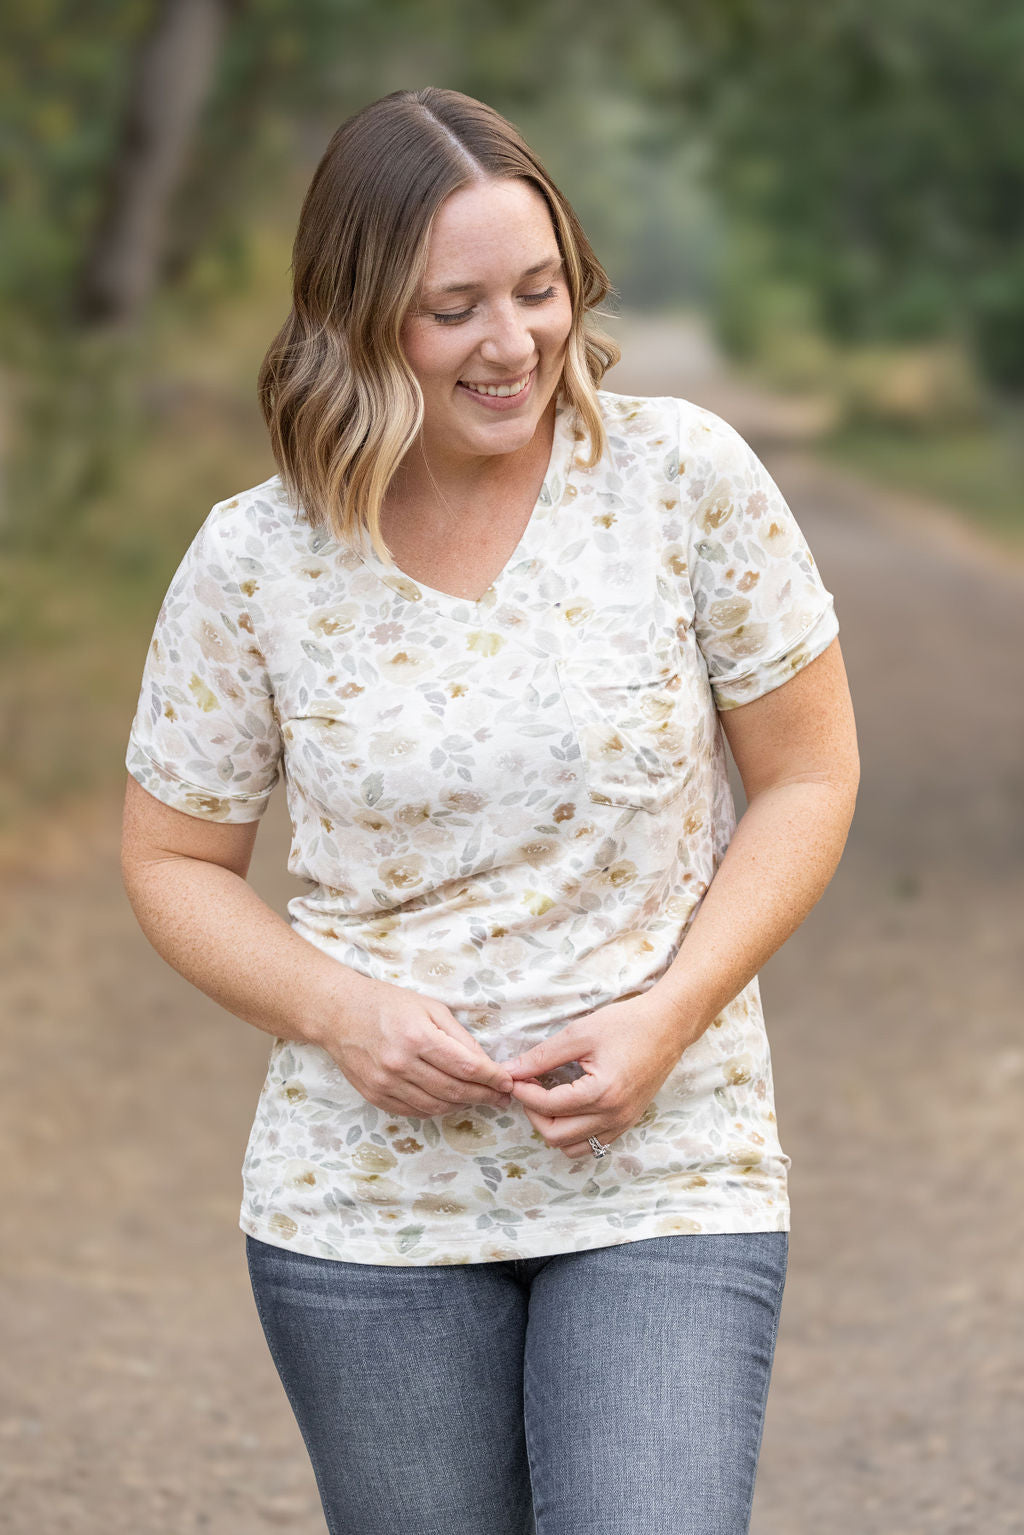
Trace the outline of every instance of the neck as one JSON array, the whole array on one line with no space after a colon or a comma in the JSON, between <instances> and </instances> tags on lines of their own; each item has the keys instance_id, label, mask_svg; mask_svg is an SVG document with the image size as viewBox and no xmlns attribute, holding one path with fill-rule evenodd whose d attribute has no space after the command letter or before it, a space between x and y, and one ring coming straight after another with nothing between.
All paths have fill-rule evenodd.
<instances>
[{"instance_id":1,"label":"neck","mask_svg":"<svg viewBox=\"0 0 1024 1535\"><path fill-rule=\"evenodd\" d=\"M530 441L520 449L506 454L476 454L454 455L421 436L404 457L391 487L395 497L405 502L434 504L443 518L447 506L456 511L498 488L514 495L517 482L543 470L549 460L553 441L555 405L553 400L542 416Z\"/></svg>"}]
</instances>

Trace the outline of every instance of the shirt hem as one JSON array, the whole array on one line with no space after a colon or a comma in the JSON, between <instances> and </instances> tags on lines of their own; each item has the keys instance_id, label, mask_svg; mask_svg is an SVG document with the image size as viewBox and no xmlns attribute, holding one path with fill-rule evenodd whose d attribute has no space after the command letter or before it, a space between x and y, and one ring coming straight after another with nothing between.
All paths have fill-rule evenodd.
<instances>
[{"instance_id":1,"label":"shirt hem","mask_svg":"<svg viewBox=\"0 0 1024 1535\"><path fill-rule=\"evenodd\" d=\"M321 1251L313 1234L299 1233L289 1240L268 1223L240 1214L238 1225L243 1232L274 1247L328 1260L390 1266L427 1266L533 1258L628 1244L633 1241L671 1235L742 1234L770 1231L790 1231L790 1212L787 1204L778 1211L778 1219L770 1223L765 1216L741 1218L733 1210L704 1215L700 1222L687 1212L658 1211L625 1231L605 1223L588 1223L555 1233L537 1234L537 1241L520 1243L499 1234L490 1234L493 1257L478 1256L482 1241L445 1239L443 1256L419 1261L414 1255L399 1255L364 1241L353 1241L341 1255Z\"/></svg>"},{"instance_id":2,"label":"shirt hem","mask_svg":"<svg viewBox=\"0 0 1024 1535\"><path fill-rule=\"evenodd\" d=\"M182 778L160 761L141 742L132 728L125 757L126 770L146 791L166 805L202 819L239 822L247 822L261 819L267 808L277 780L268 789L251 793L226 792L221 788L213 789ZM215 804L226 807L224 812L215 816L208 813L201 814L198 808L202 804L209 806Z\"/></svg>"}]
</instances>

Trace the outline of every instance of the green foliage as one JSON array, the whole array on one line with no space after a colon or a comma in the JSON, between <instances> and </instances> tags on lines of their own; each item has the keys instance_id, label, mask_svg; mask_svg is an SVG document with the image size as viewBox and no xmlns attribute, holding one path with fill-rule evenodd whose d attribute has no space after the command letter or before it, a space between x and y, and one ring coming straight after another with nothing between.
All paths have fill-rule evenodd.
<instances>
[{"instance_id":1,"label":"green foliage","mask_svg":"<svg viewBox=\"0 0 1024 1535\"><path fill-rule=\"evenodd\" d=\"M797 0L773 0L773 4L737 7L731 27L709 43L708 64L714 82L706 88L718 185L728 217L771 233L772 267L814 292L820 323L835 338L856 341L879 337L920 339L962 324L972 339L981 369L997 388L1024 390L1024 138L1018 126L1024 83L1024 9L1005 0L981 0L967 8L955 0L897 0L896 5L837 0L824 7Z\"/></svg>"},{"instance_id":2,"label":"green foliage","mask_svg":"<svg viewBox=\"0 0 1024 1535\"><path fill-rule=\"evenodd\" d=\"M1017 126L1024 79L1024 9L1005 0L889 0L834 0L826 7L807 0L701 0L684 8L665 0L643 0L626 10L570 0L524 0L516 8L497 0L304 0L250 0L234 7L197 152L176 198L162 276L171 284L212 251L231 273L254 205L272 193L297 155L315 160L334 125L368 100L396 87L445 83L491 101L528 132L582 212L624 295L652 304L705 295L718 259L738 261L726 248L750 238L772 257L766 272L807 287L826 332L839 339L920 339L942 333L953 315L966 320L982 367L1000 388L1024 387L1024 137ZM5 212L0 217L0 300L16 311L14 329L58 323L94 220L125 97L135 47L156 14L154 3L47 0L7 14L0 31L5 117L0 153ZM734 290L727 280L716 284L723 303Z\"/></svg>"},{"instance_id":3,"label":"green foliage","mask_svg":"<svg viewBox=\"0 0 1024 1535\"><path fill-rule=\"evenodd\" d=\"M127 81L125 63L149 19L149 4L100 5L94 0L41 0L30 6L7 6L0 17L0 238L0 294L8 346L15 350L29 329L45 329L61 322L80 255L97 213L98 189L112 152Z\"/></svg>"},{"instance_id":4,"label":"green foliage","mask_svg":"<svg viewBox=\"0 0 1024 1535\"><path fill-rule=\"evenodd\" d=\"M927 479L1008 531L1019 511L1019 416L1011 397L1024 389L1024 9L1012 0L690 0L637 0L627 8L560 0L235 0L196 143L171 207L156 296L134 329L119 337L94 333L74 321L74 289L100 213L138 48L160 10L156 0L38 0L0 15L0 307L7 369L1 402L9 407L0 515L0 650L28 655L18 681L10 666L0 700L9 717L37 722L13 734L0 814L15 815L24 793L58 795L74 749L80 786L121 770L110 748L134 696L147 624L184 545L214 500L273 471L253 392L258 358L288 309L288 251L304 187L333 130L354 110L394 89L444 84L488 101L520 127L576 208L626 307L710 309L734 357L771 362L785 384L816 388L832 369L852 423L834 447L910 484ZM894 349L948 337L970 349L999 419L985 422L953 368L941 394L942 437L928 424L933 394L893 364ZM896 400L907 423L898 433L884 423Z\"/></svg>"},{"instance_id":5,"label":"green foliage","mask_svg":"<svg viewBox=\"0 0 1024 1535\"><path fill-rule=\"evenodd\" d=\"M1024 138L1017 128L1024 73L1024 10L1003 0L890 0L771 0L640 0L627 10L571 0L387 0L245 0L232 6L213 88L203 112L195 151L172 203L157 300L188 321L209 312L250 283L254 232L269 218L294 222L302 187L338 122L371 99L402 86L448 84L489 101L519 125L576 207L625 304L634 308L695 304L713 310L726 347L737 357L754 357L790 324L848 346L960 335L995 391L1024 389ZM109 492L137 423L132 346L97 343L73 324L72 293L100 208L138 46L158 13L156 0L41 0L0 20L0 298L7 355L17 374L23 436L8 478L13 521L30 540L64 535L91 499Z\"/></svg>"}]
</instances>

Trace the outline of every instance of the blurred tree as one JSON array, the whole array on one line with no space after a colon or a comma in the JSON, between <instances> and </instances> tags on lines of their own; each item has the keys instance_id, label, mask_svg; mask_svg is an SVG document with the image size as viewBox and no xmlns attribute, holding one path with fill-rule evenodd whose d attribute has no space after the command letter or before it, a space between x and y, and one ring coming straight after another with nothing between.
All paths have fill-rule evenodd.
<instances>
[{"instance_id":1,"label":"blurred tree","mask_svg":"<svg viewBox=\"0 0 1024 1535\"><path fill-rule=\"evenodd\" d=\"M212 463L248 466L258 431L247 354L279 324L288 289L281 252L303 188L337 124L367 102L395 89L441 83L488 101L520 127L573 203L627 306L701 305L738 351L752 335L825 332L839 344L923 340L951 331L967 337L996 398L1024 388L1024 144L1018 122L1024 72L1024 10L1017 0L729 0L637 0L623 8L583 0L237 0L36 0L0 10L0 315L5 371L0 377L0 647L39 653L52 643L84 657L90 629L106 666L119 611L140 613L160 585ZM101 742L92 711L83 726L57 695L45 717L61 721L66 749L27 752L18 774L32 786L74 755L80 781L82 740ZM45 672L33 670L9 716L39 717Z\"/></svg>"},{"instance_id":2,"label":"blurred tree","mask_svg":"<svg viewBox=\"0 0 1024 1535\"><path fill-rule=\"evenodd\" d=\"M82 324L116 301L111 248L126 250L129 206L165 207L158 258L146 258L158 286L184 280L200 255L236 272L253 201L299 157L316 159L334 125L364 102L399 86L444 82L490 101L523 127L572 196L625 295L654 304L703 293L730 246L754 230L753 259L811 293L820 323L837 339L926 337L963 323L992 381L1012 389L1024 376L1024 138L1016 125L1024 71L1024 9L1013 0L860 0L772 0L636 0L627 12L574 0L387 0L183 0L177 5L151 0L39 0L31 7L7 8L0 23L0 67L4 120L0 134L0 303L6 303L9 330L39 334L68 321ZM146 48L226 11L231 25L207 30L203 68L177 70L178 149L170 155L170 106L144 87ZM151 170L139 176L142 151L130 124L148 123ZM132 197L125 166L135 166Z\"/></svg>"},{"instance_id":3,"label":"blurred tree","mask_svg":"<svg viewBox=\"0 0 1024 1535\"><path fill-rule=\"evenodd\" d=\"M165 245L169 205L191 154L197 125L217 65L224 29L235 6L232 0L161 0L129 67L128 97L106 178L102 209L88 245L71 303L73 318L80 323L117 322L133 317L149 297L156 282Z\"/></svg>"},{"instance_id":4,"label":"blurred tree","mask_svg":"<svg viewBox=\"0 0 1024 1535\"><path fill-rule=\"evenodd\" d=\"M1024 9L1014 0L886 0L834 0L826 7L800 0L731 0L709 24L696 26L706 65L689 105L707 120L714 153L714 181L726 208L741 224L759 226L767 266L805 285L816 297L820 323L839 340L930 338L956 328L967 335L983 374L1000 390L1024 390L1024 140L1019 121L1024 88Z\"/></svg>"}]
</instances>

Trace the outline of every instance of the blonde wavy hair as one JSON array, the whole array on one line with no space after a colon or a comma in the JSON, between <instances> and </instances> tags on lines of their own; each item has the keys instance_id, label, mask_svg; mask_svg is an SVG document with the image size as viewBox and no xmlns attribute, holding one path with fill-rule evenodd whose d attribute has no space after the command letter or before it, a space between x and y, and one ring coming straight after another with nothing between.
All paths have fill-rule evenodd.
<instances>
[{"instance_id":1,"label":"blonde wavy hair","mask_svg":"<svg viewBox=\"0 0 1024 1535\"><path fill-rule=\"evenodd\" d=\"M365 532L382 560L394 563L380 528L381 508L392 477L420 431L424 414L423 394L399 343L402 324L425 272L428 238L434 217L449 194L481 178L523 178L542 194L549 209L571 299L572 321L558 394L576 416L591 449L582 466L595 465L607 447L596 391L606 371L620 359L615 341L585 325L586 317L614 290L571 207L512 124L487 105L454 90L428 88L393 92L357 112L336 130L313 176L301 209L292 258L293 308L263 358L256 388L283 486L313 526L351 544Z\"/></svg>"}]
</instances>

